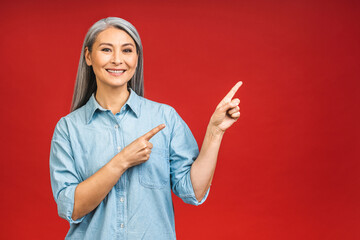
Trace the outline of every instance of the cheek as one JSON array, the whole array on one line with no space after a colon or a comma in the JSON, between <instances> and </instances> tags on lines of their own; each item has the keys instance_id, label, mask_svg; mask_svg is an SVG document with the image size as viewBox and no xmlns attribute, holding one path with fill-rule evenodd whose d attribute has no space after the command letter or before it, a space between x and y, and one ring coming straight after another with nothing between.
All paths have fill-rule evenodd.
<instances>
[{"instance_id":1,"label":"cheek","mask_svg":"<svg viewBox=\"0 0 360 240\"><path fill-rule=\"evenodd\" d=\"M134 55L130 55L126 56L126 59L124 59L129 67L135 68L137 65L138 56L135 53Z\"/></svg>"},{"instance_id":2,"label":"cheek","mask_svg":"<svg viewBox=\"0 0 360 240\"><path fill-rule=\"evenodd\" d=\"M132 60L133 62L133 67L136 68L138 63L138 57L137 56Z\"/></svg>"},{"instance_id":3,"label":"cheek","mask_svg":"<svg viewBox=\"0 0 360 240\"><path fill-rule=\"evenodd\" d=\"M108 56L95 56L93 60L93 64L97 66L97 67L101 67L105 65L110 61L110 57Z\"/></svg>"}]
</instances>

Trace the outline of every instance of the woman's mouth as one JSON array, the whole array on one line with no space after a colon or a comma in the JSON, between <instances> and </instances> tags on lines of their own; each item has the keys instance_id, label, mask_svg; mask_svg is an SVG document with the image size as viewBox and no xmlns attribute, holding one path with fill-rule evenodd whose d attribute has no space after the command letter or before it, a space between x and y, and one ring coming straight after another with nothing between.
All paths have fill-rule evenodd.
<instances>
[{"instance_id":1,"label":"woman's mouth","mask_svg":"<svg viewBox=\"0 0 360 240\"><path fill-rule=\"evenodd\" d=\"M111 75L115 76L119 76L123 74L126 70L122 69L107 69L105 70L111 74Z\"/></svg>"}]
</instances>

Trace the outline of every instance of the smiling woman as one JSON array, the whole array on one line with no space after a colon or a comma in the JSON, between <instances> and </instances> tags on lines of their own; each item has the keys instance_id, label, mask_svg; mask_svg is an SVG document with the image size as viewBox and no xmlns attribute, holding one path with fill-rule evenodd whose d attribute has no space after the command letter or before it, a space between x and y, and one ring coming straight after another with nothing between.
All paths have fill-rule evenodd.
<instances>
[{"instance_id":1,"label":"smiling woman","mask_svg":"<svg viewBox=\"0 0 360 240\"><path fill-rule=\"evenodd\" d=\"M237 83L218 105L210 120L200 153L196 141L187 125L171 106L143 98L143 72L142 45L136 29L128 22L119 18L107 18L99 21L90 28L86 36L82 50L74 92L71 113L60 119L55 128L51 144L50 161L51 184L59 215L70 222L70 229L65 239L154 239L163 240L176 239L171 190L186 203L197 205L202 204L207 197L215 169L220 144L224 133L239 117L239 99L232 99L242 82Z\"/></svg>"},{"instance_id":2,"label":"smiling woman","mask_svg":"<svg viewBox=\"0 0 360 240\"><path fill-rule=\"evenodd\" d=\"M136 69L127 85L136 92L139 96L143 96L144 91L143 88L143 51L140 37L136 29L132 24L121 18L109 17L110 18L103 19L97 22L91 27L86 35L83 45L80 58L71 109L72 112L85 104L92 94L98 89L95 72L89 61L91 58L92 53L96 52L92 50L96 47L96 42L98 43L98 47L104 47L100 49L104 52L108 52L108 56L114 61L117 56L112 47L121 45L116 38L105 33L108 31L115 30L123 33L119 41L123 40L123 48L132 44L132 54L136 53L137 58ZM114 41L116 43L105 41L108 36L110 41ZM131 49L124 49L124 52L129 52ZM103 34L105 39L97 39L102 37ZM117 69L113 65L112 68Z\"/></svg>"},{"instance_id":3,"label":"smiling woman","mask_svg":"<svg viewBox=\"0 0 360 240\"><path fill-rule=\"evenodd\" d=\"M114 27L110 27L99 34L96 39L92 47L92 51L90 52L88 47L85 48L85 57L87 65L91 66L96 76L98 89L106 91L118 87L118 91L124 92L123 88L127 87L127 82L133 77L137 65L138 57L134 40L124 31ZM97 96L105 93L97 91Z\"/></svg>"}]
</instances>

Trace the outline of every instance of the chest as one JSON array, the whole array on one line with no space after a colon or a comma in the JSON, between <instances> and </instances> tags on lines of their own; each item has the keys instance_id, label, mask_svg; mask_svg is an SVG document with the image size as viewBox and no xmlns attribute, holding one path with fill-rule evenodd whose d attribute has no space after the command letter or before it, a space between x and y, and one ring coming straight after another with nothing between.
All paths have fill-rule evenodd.
<instances>
[{"instance_id":1,"label":"chest","mask_svg":"<svg viewBox=\"0 0 360 240\"><path fill-rule=\"evenodd\" d=\"M95 121L87 125L77 127L71 137L71 145L74 155L75 164L79 175L84 180L91 176L106 164L125 147L135 140L165 121L160 118L148 118L144 119L130 118L115 119L112 121ZM138 166L140 173L144 172L151 177L151 173L163 172L167 172L169 164L169 129L165 128L149 140L153 145L152 152L148 161L141 166Z\"/></svg>"}]
</instances>

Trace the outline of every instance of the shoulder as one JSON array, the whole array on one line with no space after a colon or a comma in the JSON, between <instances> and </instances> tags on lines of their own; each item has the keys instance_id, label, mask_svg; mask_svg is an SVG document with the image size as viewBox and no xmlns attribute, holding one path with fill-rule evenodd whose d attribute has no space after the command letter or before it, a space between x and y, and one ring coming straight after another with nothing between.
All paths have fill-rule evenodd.
<instances>
[{"instance_id":1,"label":"shoulder","mask_svg":"<svg viewBox=\"0 0 360 240\"><path fill-rule=\"evenodd\" d=\"M86 105L83 105L83 106L77 109L63 117L64 119L65 120L69 122L85 122L86 118Z\"/></svg>"},{"instance_id":2,"label":"shoulder","mask_svg":"<svg viewBox=\"0 0 360 240\"><path fill-rule=\"evenodd\" d=\"M54 133L54 137L58 135L62 135L64 137L68 135L69 133L69 129L73 128L75 126L84 125L86 122L86 113L85 109L85 105L76 110L60 118L56 124Z\"/></svg>"},{"instance_id":3,"label":"shoulder","mask_svg":"<svg viewBox=\"0 0 360 240\"><path fill-rule=\"evenodd\" d=\"M141 97L141 111L143 115L141 115L145 117L148 119L156 119L161 121L167 125L169 130L172 132L176 129L181 125L186 125L184 121L175 109L175 108L168 104L158 102Z\"/></svg>"},{"instance_id":4,"label":"shoulder","mask_svg":"<svg viewBox=\"0 0 360 240\"><path fill-rule=\"evenodd\" d=\"M142 104L141 103L142 111L149 111L153 113L153 114L157 113L161 113L165 115L166 116L170 116L174 114L176 112L174 108L168 104L162 103L142 97L140 97Z\"/></svg>"},{"instance_id":5,"label":"shoulder","mask_svg":"<svg viewBox=\"0 0 360 240\"><path fill-rule=\"evenodd\" d=\"M144 113L146 113L145 116L151 116L151 118L159 118L163 119L168 126L170 126L172 132L174 128L178 128L180 126L187 126L184 120L183 119L175 109L175 108L167 104L158 102L144 98L142 98L141 111Z\"/></svg>"}]
</instances>

